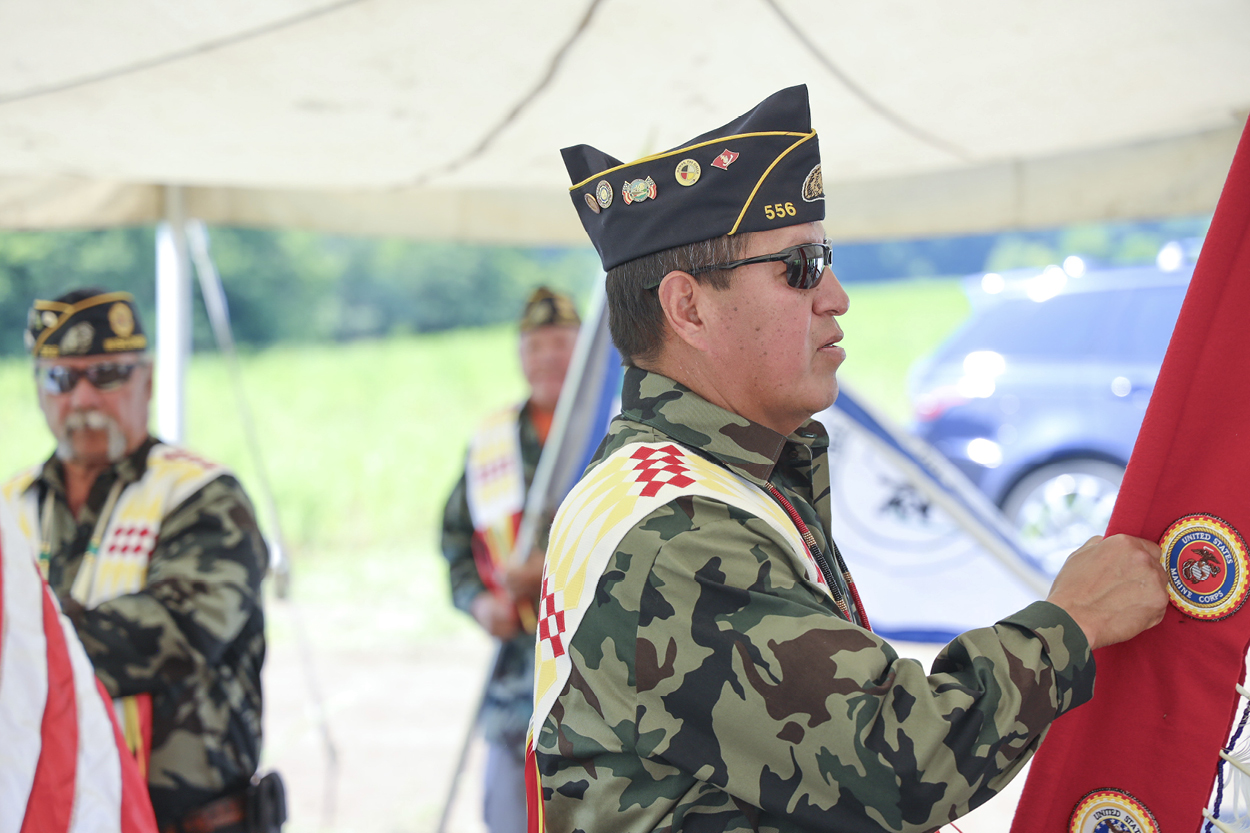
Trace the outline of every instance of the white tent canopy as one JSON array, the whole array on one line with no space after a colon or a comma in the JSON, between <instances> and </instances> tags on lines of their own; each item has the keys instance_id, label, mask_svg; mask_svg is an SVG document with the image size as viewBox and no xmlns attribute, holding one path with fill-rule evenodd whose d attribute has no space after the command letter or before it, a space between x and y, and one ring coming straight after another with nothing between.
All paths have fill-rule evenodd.
<instances>
[{"instance_id":1,"label":"white tent canopy","mask_svg":"<svg viewBox=\"0 0 1250 833\"><path fill-rule=\"evenodd\" d=\"M187 215L213 222L492 242L583 243L557 149L586 141L624 160L667 147L734 117L777 88L807 82L821 144L831 237L846 240L1044 227L1075 221L1168 216L1212 211L1250 105L1250 7L1244 0L1051 0L873 0L338 0L112 0L6 0L0 4L0 227L94 226L155 221L166 215L164 185L181 185Z\"/></svg>"}]
</instances>

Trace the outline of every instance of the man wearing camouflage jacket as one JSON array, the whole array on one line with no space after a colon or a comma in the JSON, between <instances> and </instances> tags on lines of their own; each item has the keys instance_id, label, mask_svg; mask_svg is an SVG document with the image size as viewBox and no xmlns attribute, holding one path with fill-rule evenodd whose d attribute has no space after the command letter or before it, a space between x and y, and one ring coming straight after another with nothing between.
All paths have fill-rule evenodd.
<instances>
[{"instance_id":1,"label":"man wearing camouflage jacket","mask_svg":"<svg viewBox=\"0 0 1250 833\"><path fill-rule=\"evenodd\" d=\"M621 411L589 471L563 504L552 529L540 608L531 784L532 831L932 831L996 795L1036 749L1051 721L1090 698L1095 678L1091 648L1129 638L1160 620L1167 600L1157 546L1132 538L1093 539L1070 559L1047 598L989 627L963 634L944 649L929 674L873 634L830 528L826 433L810 416L833 403L843 351L838 320L850 303L829 266L819 157L803 86L779 92L739 119L670 151L625 164L585 145L564 150L574 203L607 271L608 310L613 339L627 363Z\"/></svg>"},{"instance_id":2,"label":"man wearing camouflage jacket","mask_svg":"<svg viewBox=\"0 0 1250 833\"><path fill-rule=\"evenodd\" d=\"M540 530L538 544L528 560L516 563L513 551L524 503L550 429L579 331L580 318L570 297L539 286L530 296L520 317L519 358L530 394L525 402L493 414L480 425L470 443L465 470L451 492L444 509L441 548L447 561L453 602L499 642L495 665L486 687L478 720L488 746L485 773L483 816L490 833L522 833L525 828L524 758L526 733L532 711L534 659L534 611L547 529Z\"/></svg>"},{"instance_id":3,"label":"man wearing camouflage jacket","mask_svg":"<svg viewBox=\"0 0 1250 833\"><path fill-rule=\"evenodd\" d=\"M266 648L260 588L268 553L246 494L228 470L151 437L146 426L153 377L146 339L130 295L87 288L33 304L27 328L40 404L58 448L48 460L5 483L4 494L19 510L19 525L38 553L41 567L115 705L126 740L145 775L160 829L185 833L241 833L246 829L247 791L259 758L261 735L261 668Z\"/></svg>"}]
</instances>

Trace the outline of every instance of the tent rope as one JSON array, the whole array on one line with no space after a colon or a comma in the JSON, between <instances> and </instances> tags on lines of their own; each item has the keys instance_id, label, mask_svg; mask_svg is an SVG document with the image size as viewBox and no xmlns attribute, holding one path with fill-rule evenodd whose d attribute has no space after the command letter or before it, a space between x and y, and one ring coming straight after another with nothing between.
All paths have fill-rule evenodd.
<instances>
[{"instance_id":1,"label":"tent rope","mask_svg":"<svg viewBox=\"0 0 1250 833\"><path fill-rule=\"evenodd\" d=\"M967 163L976 161L968 151L957 145L934 135L912 123L883 103L856 82L842 69L822 52L803 30L789 17L776 0L763 0L775 13L792 33L822 66L827 70L850 92L872 110L903 132L926 144Z\"/></svg>"},{"instance_id":2,"label":"tent rope","mask_svg":"<svg viewBox=\"0 0 1250 833\"><path fill-rule=\"evenodd\" d=\"M511 124L515 122L542 92L550 85L567 54L586 31L603 0L591 0L577 26L551 58L545 73L537 82L482 138L471 150L439 167L418 176L409 184L421 187L437 176L453 173L483 154Z\"/></svg>"},{"instance_id":3,"label":"tent rope","mask_svg":"<svg viewBox=\"0 0 1250 833\"><path fill-rule=\"evenodd\" d=\"M245 438L255 469L270 527L269 540L274 558L271 564L277 597L285 601L291 615L308 693L313 706L314 721L319 729L326 758L326 766L322 794L322 829L332 828L335 818L339 768L338 749L331 732L326 704L313 663L311 642L300 606L289 597L290 565L287 547L254 419L244 391L242 373L232 332L228 304L222 281L210 254L208 231L202 222L194 220L186 224L188 246L199 280L201 292L219 350L223 354L234 389Z\"/></svg>"},{"instance_id":4,"label":"tent rope","mask_svg":"<svg viewBox=\"0 0 1250 833\"><path fill-rule=\"evenodd\" d=\"M159 56L72 79L30 88L7 94L0 93L0 105L12 103L62 92L136 73L207 53L270 34L343 9L359 3L364 0L338 0L338 1L250 29Z\"/></svg>"}]
</instances>

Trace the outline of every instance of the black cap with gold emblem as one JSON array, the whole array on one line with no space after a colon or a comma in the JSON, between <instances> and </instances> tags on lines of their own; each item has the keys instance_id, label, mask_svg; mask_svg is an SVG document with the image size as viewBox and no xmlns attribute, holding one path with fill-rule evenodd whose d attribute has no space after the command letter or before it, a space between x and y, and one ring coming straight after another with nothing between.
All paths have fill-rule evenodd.
<instances>
[{"instance_id":1,"label":"black cap with gold emblem","mask_svg":"<svg viewBox=\"0 0 1250 833\"><path fill-rule=\"evenodd\" d=\"M802 85L779 91L736 120L670 150L626 164L586 144L563 149L562 154L572 182L571 195L582 222L600 256L605 271L630 260L670 248L735 233L757 231L821 220L826 216L817 136L811 129L807 87Z\"/></svg>"},{"instance_id":2,"label":"black cap with gold emblem","mask_svg":"<svg viewBox=\"0 0 1250 833\"><path fill-rule=\"evenodd\" d=\"M85 288L69 292L54 300L36 300L29 312L25 337L27 347L34 358L53 358L144 351L148 345L132 294L124 292L110 292L96 288Z\"/></svg>"},{"instance_id":3,"label":"black cap with gold emblem","mask_svg":"<svg viewBox=\"0 0 1250 833\"><path fill-rule=\"evenodd\" d=\"M580 318L572 299L565 295L554 292L546 287L539 287L533 291L526 303L520 322L520 331L525 332L545 326L580 325Z\"/></svg>"}]
</instances>

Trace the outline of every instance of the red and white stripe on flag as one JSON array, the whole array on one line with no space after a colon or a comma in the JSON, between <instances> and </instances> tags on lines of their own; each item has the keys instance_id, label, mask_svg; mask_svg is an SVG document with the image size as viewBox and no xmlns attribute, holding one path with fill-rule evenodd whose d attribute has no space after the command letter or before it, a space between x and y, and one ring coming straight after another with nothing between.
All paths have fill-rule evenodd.
<instances>
[{"instance_id":1,"label":"red and white stripe on flag","mask_svg":"<svg viewBox=\"0 0 1250 833\"><path fill-rule=\"evenodd\" d=\"M27 542L18 530L11 510L0 501L0 739L0 833L86 833L92 831L127 833L156 833L155 821L145 785L118 729L113 709L70 622L62 615L38 572Z\"/></svg>"}]
</instances>

